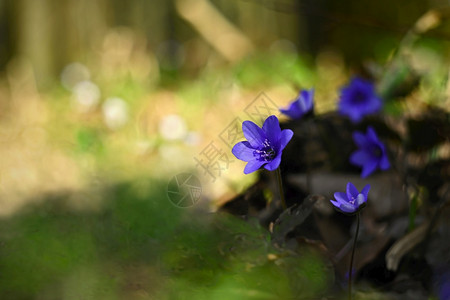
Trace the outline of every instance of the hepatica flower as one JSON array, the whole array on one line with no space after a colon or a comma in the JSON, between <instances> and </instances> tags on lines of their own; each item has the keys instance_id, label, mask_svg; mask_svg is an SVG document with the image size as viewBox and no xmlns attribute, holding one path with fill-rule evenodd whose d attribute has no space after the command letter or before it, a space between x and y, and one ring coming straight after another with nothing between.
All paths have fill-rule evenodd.
<instances>
[{"instance_id":1,"label":"hepatica flower","mask_svg":"<svg viewBox=\"0 0 450 300\"><path fill-rule=\"evenodd\" d=\"M365 117L363 116L376 113L382 108L382 100L376 95L374 86L371 82L360 78L356 77L351 80L351 82L341 90L340 99L338 109L341 114L346 115L355 123L359 122Z\"/></svg>"},{"instance_id":2,"label":"hepatica flower","mask_svg":"<svg viewBox=\"0 0 450 300\"><path fill-rule=\"evenodd\" d=\"M312 110L313 108L314 89L310 89L312 90L302 90L294 101L292 101L288 107L289 108L284 109L280 109L280 113L281 112L286 115L293 119L299 119Z\"/></svg>"},{"instance_id":3,"label":"hepatica flower","mask_svg":"<svg viewBox=\"0 0 450 300\"><path fill-rule=\"evenodd\" d=\"M331 202L337 209L346 214L352 214L359 211L361 209L366 205L368 194L370 187L369 183L359 192L355 186L350 182L348 182L347 187L346 193L342 192L337 192L333 195L336 200L330 200Z\"/></svg>"},{"instance_id":4,"label":"hepatica flower","mask_svg":"<svg viewBox=\"0 0 450 300\"><path fill-rule=\"evenodd\" d=\"M379 140L377 135L374 129L370 126L369 126L365 135L360 132L353 132L353 139L355 143L359 148L351 154L350 158L350 162L354 165L362 167L361 177L365 178L371 174L377 169L386 170L390 168L390 164L386 152L385 145Z\"/></svg>"},{"instance_id":5,"label":"hepatica flower","mask_svg":"<svg viewBox=\"0 0 450 300\"><path fill-rule=\"evenodd\" d=\"M346 193L340 192L333 193L336 200L330 200L333 205L336 209L345 214L350 215L357 214L357 221L356 230L353 242L352 251L350 260L350 264L348 273L348 298L352 300L352 284L353 266L353 262L359 230L360 224L360 213L361 209L365 207L367 201L370 185L368 184L359 192L357 188L350 182L347 182L347 188Z\"/></svg>"},{"instance_id":6,"label":"hepatica flower","mask_svg":"<svg viewBox=\"0 0 450 300\"><path fill-rule=\"evenodd\" d=\"M244 170L245 175L251 173L263 167L271 172L280 166L282 151L291 139L293 135L293 131L288 129L281 130L277 116L272 115L266 119L262 127L261 128L251 121L244 121L242 125L242 130L247 141L243 141L238 143L233 147L232 152L238 159L248 162Z\"/></svg>"}]
</instances>

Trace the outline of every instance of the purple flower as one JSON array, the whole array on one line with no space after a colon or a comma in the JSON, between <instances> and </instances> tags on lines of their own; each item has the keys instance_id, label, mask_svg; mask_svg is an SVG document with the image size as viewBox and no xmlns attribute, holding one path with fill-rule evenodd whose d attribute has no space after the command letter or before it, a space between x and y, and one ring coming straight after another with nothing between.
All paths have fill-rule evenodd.
<instances>
[{"instance_id":1,"label":"purple flower","mask_svg":"<svg viewBox=\"0 0 450 300\"><path fill-rule=\"evenodd\" d=\"M334 198L335 196L336 201L330 200L333 205L342 212L348 214L352 214L358 211L364 207L367 201L368 193L371 185L367 184L359 193L355 186L350 182L347 183L347 189L346 193L338 192L334 193Z\"/></svg>"},{"instance_id":2,"label":"purple flower","mask_svg":"<svg viewBox=\"0 0 450 300\"><path fill-rule=\"evenodd\" d=\"M448 282L444 282L441 286L439 290L439 299L445 300L449 300L450 298L450 281Z\"/></svg>"},{"instance_id":3,"label":"purple flower","mask_svg":"<svg viewBox=\"0 0 450 300\"><path fill-rule=\"evenodd\" d=\"M371 82L355 76L347 86L341 89L340 100L338 105L338 109L341 114L346 115L355 123L357 123L361 121L365 115L376 113L382 108L382 100L376 95L374 86Z\"/></svg>"},{"instance_id":4,"label":"purple flower","mask_svg":"<svg viewBox=\"0 0 450 300\"><path fill-rule=\"evenodd\" d=\"M377 135L374 129L369 125L366 135L360 132L353 132L353 139L355 143L359 148L359 149L352 153L350 157L350 162L354 165L362 167L361 177L364 178L373 173L377 169L386 170L390 168L390 165L384 144L379 140Z\"/></svg>"},{"instance_id":5,"label":"purple flower","mask_svg":"<svg viewBox=\"0 0 450 300\"><path fill-rule=\"evenodd\" d=\"M302 90L294 101L291 102L288 108L284 109L280 109L280 112L288 116L293 119L299 119L313 109L314 88L310 90Z\"/></svg>"},{"instance_id":6,"label":"purple flower","mask_svg":"<svg viewBox=\"0 0 450 300\"><path fill-rule=\"evenodd\" d=\"M442 300L449 300L450 298L450 273L448 272L446 272L439 278L438 283L438 291L439 299Z\"/></svg>"},{"instance_id":7,"label":"purple flower","mask_svg":"<svg viewBox=\"0 0 450 300\"><path fill-rule=\"evenodd\" d=\"M281 131L278 119L276 116L272 115L266 119L262 127L262 129L254 123L250 121L243 121L242 128L245 138L249 141L243 141L238 143L233 147L232 152L238 159L248 162L244 170L245 175L251 173L263 167L271 172L280 166L282 151L291 139L294 131L287 129Z\"/></svg>"}]
</instances>

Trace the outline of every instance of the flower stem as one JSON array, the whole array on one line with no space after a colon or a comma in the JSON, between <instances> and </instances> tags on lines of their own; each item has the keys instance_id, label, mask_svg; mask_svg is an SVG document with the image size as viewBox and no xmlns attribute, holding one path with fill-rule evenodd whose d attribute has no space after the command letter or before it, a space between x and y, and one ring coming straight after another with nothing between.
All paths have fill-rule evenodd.
<instances>
[{"instance_id":1,"label":"flower stem","mask_svg":"<svg viewBox=\"0 0 450 300\"><path fill-rule=\"evenodd\" d=\"M356 231L353 244L350 262L349 275L348 294L348 299L351 300L352 298L352 279L354 254L355 252L356 244L359 231L360 223L360 212L358 212L357 215L357 224Z\"/></svg>"},{"instance_id":2,"label":"flower stem","mask_svg":"<svg viewBox=\"0 0 450 300\"><path fill-rule=\"evenodd\" d=\"M284 192L283 190L281 174L280 167L278 167L275 172L276 174L278 185L279 194L280 194L281 203L283 210L286 210L287 208L284 196Z\"/></svg>"},{"instance_id":3,"label":"flower stem","mask_svg":"<svg viewBox=\"0 0 450 300\"><path fill-rule=\"evenodd\" d=\"M311 175L312 167L311 160L312 154L311 147L308 147L308 145L311 145L311 140L314 140L315 135L315 131L317 127L315 120L313 115L311 119L307 121L307 129L309 133L309 142L304 146L306 153L305 153L307 169L306 167L306 183L307 191L310 195L312 192L312 173Z\"/></svg>"}]
</instances>

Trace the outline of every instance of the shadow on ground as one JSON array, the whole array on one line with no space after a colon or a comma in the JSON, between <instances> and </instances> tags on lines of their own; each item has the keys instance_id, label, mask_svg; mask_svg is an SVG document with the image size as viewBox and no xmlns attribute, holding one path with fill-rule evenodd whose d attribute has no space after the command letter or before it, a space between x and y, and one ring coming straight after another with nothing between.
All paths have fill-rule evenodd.
<instances>
[{"instance_id":1,"label":"shadow on ground","mask_svg":"<svg viewBox=\"0 0 450 300\"><path fill-rule=\"evenodd\" d=\"M325 273L327 267L323 260L312 251L305 251L304 255L280 255L271 246L269 233L255 222L245 222L229 215L217 214L202 214L195 210L177 208L168 201L166 193L167 182L140 180L140 184L125 182L101 189L100 195L103 200L102 208L95 211L75 211L65 204L73 193L64 193L43 196L42 204L29 207L12 217L0 221L0 293L3 299L180 299L186 297L194 299L228 299L233 296L242 299L278 299L304 295L311 296L323 293L331 277Z\"/></svg>"}]
</instances>

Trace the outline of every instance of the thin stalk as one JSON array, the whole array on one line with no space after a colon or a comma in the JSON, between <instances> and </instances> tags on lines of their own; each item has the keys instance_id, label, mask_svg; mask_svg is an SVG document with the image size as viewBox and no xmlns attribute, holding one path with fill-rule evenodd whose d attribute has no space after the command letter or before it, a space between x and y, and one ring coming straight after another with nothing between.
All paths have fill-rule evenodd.
<instances>
[{"instance_id":1,"label":"thin stalk","mask_svg":"<svg viewBox=\"0 0 450 300\"><path fill-rule=\"evenodd\" d=\"M311 171L312 173L311 156L311 147L308 148L307 145L311 145L311 140L315 139L314 138L314 130L316 129L317 125L315 122L314 116L312 116L312 118L308 121L307 125L309 134L309 140L307 144L305 145L306 151L305 155L307 168L306 169L306 183L307 191L310 195L312 192L312 176Z\"/></svg>"},{"instance_id":2,"label":"thin stalk","mask_svg":"<svg viewBox=\"0 0 450 300\"><path fill-rule=\"evenodd\" d=\"M357 215L357 224L355 236L354 238L352 250L350 263L349 274L348 294L348 299L351 300L352 298L352 273L354 256L356 245L358 235L359 231L360 223L360 212L358 212Z\"/></svg>"},{"instance_id":3,"label":"thin stalk","mask_svg":"<svg viewBox=\"0 0 450 300\"><path fill-rule=\"evenodd\" d=\"M276 174L278 185L279 194L280 194L281 203L283 210L286 210L287 208L286 202L285 201L283 188L282 183L280 167L278 167L275 172Z\"/></svg>"}]
</instances>

